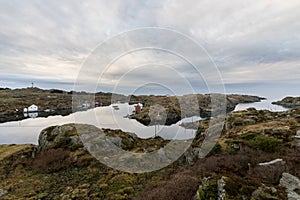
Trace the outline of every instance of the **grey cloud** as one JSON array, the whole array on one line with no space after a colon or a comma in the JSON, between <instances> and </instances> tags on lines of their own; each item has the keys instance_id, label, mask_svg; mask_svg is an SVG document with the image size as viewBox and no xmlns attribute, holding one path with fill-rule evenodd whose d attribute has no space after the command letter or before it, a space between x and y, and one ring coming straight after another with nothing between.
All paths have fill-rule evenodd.
<instances>
[{"instance_id":1,"label":"grey cloud","mask_svg":"<svg viewBox=\"0 0 300 200\"><path fill-rule=\"evenodd\" d=\"M97 45L116 34L133 29L143 27L161 27L173 29L193 38L206 49L219 68L225 84L233 84L240 85L258 82L262 84L274 81L290 81L294 83L299 83L300 44L299 1L295 0L286 1L274 0L271 4L268 0L256 1L245 1L235 0L228 2L217 0L206 0L198 1L194 0L180 1L161 0L143 1L136 0L128 1L119 0L111 1L97 0L83 1L79 0L69 1L34 0L22 1L13 0L0 2L0 69L2 84L6 82L18 82L18 86L27 84L27 80L31 79L43 82L39 78L43 78L45 84L72 88L70 83L75 81L81 66L83 62ZM203 81L195 76L196 72L183 61L174 62L169 58L174 68L190 81L196 87L203 87ZM190 49L190 56L199 58L197 64L203 67L202 71L209 70L206 55ZM178 50L190 47L170 37L164 40L165 46L179 46ZM85 78L87 83L95 73L94 70L102 70L104 66L91 67ZM137 38L131 38L123 45L136 46L140 42ZM145 63L154 58L160 59L150 54L139 55ZM123 70L116 70L107 75L107 79L122 75ZM111 82L105 83L105 89L114 88ZM126 82L122 87L132 87L132 82ZM125 60L122 64L130 65L131 61ZM121 48L117 44L109 48ZM143 76L149 79L151 74ZM136 77L142 77L137 72ZM181 85L174 83L174 87ZM154 34L153 38L160 37ZM162 76L158 72L157 77ZM212 73L211 77L215 78ZM168 78L172 81L172 77Z\"/></svg>"}]
</instances>

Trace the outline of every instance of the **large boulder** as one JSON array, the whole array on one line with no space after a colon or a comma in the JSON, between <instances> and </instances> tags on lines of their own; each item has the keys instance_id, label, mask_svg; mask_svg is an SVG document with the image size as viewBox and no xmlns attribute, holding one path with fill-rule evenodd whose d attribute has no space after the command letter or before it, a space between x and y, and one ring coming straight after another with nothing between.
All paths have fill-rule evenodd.
<instances>
[{"instance_id":1,"label":"large boulder","mask_svg":"<svg viewBox=\"0 0 300 200\"><path fill-rule=\"evenodd\" d=\"M77 148L83 145L79 136L78 136L76 128L74 124L65 124L67 125L57 126L52 126L42 130L39 136L38 143L38 150L39 152L48 150L54 148L68 148L70 149Z\"/></svg>"}]
</instances>

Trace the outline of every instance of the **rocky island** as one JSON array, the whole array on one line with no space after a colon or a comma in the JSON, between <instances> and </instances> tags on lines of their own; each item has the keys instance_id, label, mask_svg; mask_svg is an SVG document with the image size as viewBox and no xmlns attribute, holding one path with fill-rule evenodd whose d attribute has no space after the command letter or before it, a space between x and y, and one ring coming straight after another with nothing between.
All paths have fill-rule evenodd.
<instances>
[{"instance_id":1,"label":"rocky island","mask_svg":"<svg viewBox=\"0 0 300 200\"><path fill-rule=\"evenodd\" d=\"M293 108L300 107L300 97L285 97L285 98L279 101L273 102L272 102L273 104L280 105L287 108Z\"/></svg>"},{"instance_id":2,"label":"rocky island","mask_svg":"<svg viewBox=\"0 0 300 200\"><path fill-rule=\"evenodd\" d=\"M71 114L74 111L72 105L72 99L73 95L81 96L85 96L89 95L94 97L93 101L89 103L91 108L95 107L96 102L101 102L101 106L106 106L111 104L111 99L112 93L107 93L99 92L95 94L91 94L86 92L62 91L64 90L53 89L47 90L34 87L34 88L11 89L7 88L0 88L0 123L11 121L21 120L25 118L23 114L23 109L33 104L38 105L38 112L40 117L46 117L50 115L61 115L63 116ZM122 95L118 95L118 99L127 98ZM81 104L77 104L81 107L83 102Z\"/></svg>"},{"instance_id":3,"label":"rocky island","mask_svg":"<svg viewBox=\"0 0 300 200\"><path fill-rule=\"evenodd\" d=\"M224 114L233 111L236 105L240 103L249 103L258 102L266 98L256 96L231 94L227 95L215 94L198 94L196 95L170 96L131 96L130 101L132 103L142 102L144 106L142 111L133 115L132 118L133 118L145 125L149 125L151 121L151 107L155 109L155 105L160 105L157 107L163 107L162 111L165 112L160 113L160 119L158 119L156 123L170 125L175 123L185 117L199 116L203 118L210 118L212 111L218 109L219 107L213 109L212 102L213 97L216 105L224 104ZM159 112L159 108L157 108L158 111L152 114L156 114Z\"/></svg>"}]
</instances>

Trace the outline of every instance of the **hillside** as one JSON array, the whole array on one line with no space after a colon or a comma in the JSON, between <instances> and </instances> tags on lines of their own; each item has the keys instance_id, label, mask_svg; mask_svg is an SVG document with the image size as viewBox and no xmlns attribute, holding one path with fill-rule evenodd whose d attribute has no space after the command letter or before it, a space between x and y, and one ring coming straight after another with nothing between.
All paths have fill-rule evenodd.
<instances>
[{"instance_id":1,"label":"hillside","mask_svg":"<svg viewBox=\"0 0 300 200\"><path fill-rule=\"evenodd\" d=\"M88 125L80 125L70 124L54 127L50 127L42 131L39 141L39 146L25 145L17 145L1 146L0 151L2 155L0 165L0 193L1 199L144 199L215 199L224 196L228 199L296 199L300 197L299 179L300 175L300 141L296 136L300 136L300 108L280 113L274 113L267 111L258 111L254 109L249 110L230 113L227 118L222 135L218 142L209 155L204 158L199 158L199 149L205 136L208 125L208 120L200 122L197 135L190 148L179 160L165 168L153 172L137 174L126 173L112 169L102 164L89 153L83 146L76 130L81 127L88 133L95 133L100 132L106 135L121 148L127 151L140 153L156 151L170 142L161 138L141 139L132 134L106 129L101 131L95 127ZM89 139L93 140L98 137L93 136ZM194 124L185 124L189 126Z\"/></svg>"}]
</instances>

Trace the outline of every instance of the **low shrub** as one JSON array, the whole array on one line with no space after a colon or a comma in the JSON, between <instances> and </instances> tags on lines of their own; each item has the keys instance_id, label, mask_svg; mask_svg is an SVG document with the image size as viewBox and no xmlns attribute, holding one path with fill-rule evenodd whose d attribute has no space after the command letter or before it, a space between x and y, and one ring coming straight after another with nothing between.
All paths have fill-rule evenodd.
<instances>
[{"instance_id":1,"label":"low shrub","mask_svg":"<svg viewBox=\"0 0 300 200\"><path fill-rule=\"evenodd\" d=\"M145 193L140 194L132 199L139 200L137 199L150 200L162 199L167 200L174 200L191 199L195 195L198 188L198 183L197 179L187 174L183 173L178 173L173 176L167 181L163 184L159 185L154 188L148 188Z\"/></svg>"},{"instance_id":2,"label":"low shrub","mask_svg":"<svg viewBox=\"0 0 300 200\"><path fill-rule=\"evenodd\" d=\"M209 156L213 155L217 155L221 153L222 151L222 146L217 142L212 149L209 154Z\"/></svg>"},{"instance_id":3,"label":"low shrub","mask_svg":"<svg viewBox=\"0 0 300 200\"><path fill-rule=\"evenodd\" d=\"M271 152L276 152L280 149L282 142L282 140L264 135L260 134L254 135L252 134L243 142L247 145L253 148L259 149L263 151L273 153Z\"/></svg>"},{"instance_id":4,"label":"low shrub","mask_svg":"<svg viewBox=\"0 0 300 200\"><path fill-rule=\"evenodd\" d=\"M212 180L207 187L203 188L201 188L198 190L198 194L201 200L206 200L206 199L210 200L211 199L218 199L218 187L217 182L216 180Z\"/></svg>"},{"instance_id":5,"label":"low shrub","mask_svg":"<svg viewBox=\"0 0 300 200\"><path fill-rule=\"evenodd\" d=\"M71 160L67 158L69 158L70 151L60 148L58 149L51 149L40 154L33 160L32 167L35 171L43 173L46 173L58 171L68 166L71 162Z\"/></svg>"}]
</instances>

